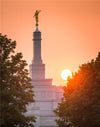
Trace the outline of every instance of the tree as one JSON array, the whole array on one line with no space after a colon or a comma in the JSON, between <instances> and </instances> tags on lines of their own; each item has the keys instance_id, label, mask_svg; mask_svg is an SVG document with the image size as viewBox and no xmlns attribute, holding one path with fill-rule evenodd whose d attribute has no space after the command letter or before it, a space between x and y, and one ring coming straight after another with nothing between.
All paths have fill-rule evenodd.
<instances>
[{"instance_id":1,"label":"tree","mask_svg":"<svg viewBox=\"0 0 100 127\"><path fill-rule=\"evenodd\" d=\"M59 117L60 118L55 121L58 123L59 127L69 127L67 126L73 127L71 126L78 127L100 127L100 52L99 52L97 57L95 60L91 60L91 62L89 62L80 66L78 72L73 75L71 79L68 80L68 82L67 86L64 87L64 96L61 102L62 103L59 103L57 108L54 111ZM69 121L71 123L70 125L66 124Z\"/></svg>"},{"instance_id":2,"label":"tree","mask_svg":"<svg viewBox=\"0 0 100 127\"><path fill-rule=\"evenodd\" d=\"M0 126L5 127L17 127L15 126L22 127L34 127L31 122L35 122L35 117L33 116L26 116L25 114L27 111L27 107L26 107L29 103L34 102L33 96L34 96L32 88L34 88L33 87L30 82L31 80L28 76L28 70L26 69L25 68L27 64L25 60L22 60L22 54L20 53L15 54L14 48L15 50L16 46L16 42L11 40L12 39L8 39L7 36L2 36L4 35L0 34Z\"/></svg>"}]
</instances>

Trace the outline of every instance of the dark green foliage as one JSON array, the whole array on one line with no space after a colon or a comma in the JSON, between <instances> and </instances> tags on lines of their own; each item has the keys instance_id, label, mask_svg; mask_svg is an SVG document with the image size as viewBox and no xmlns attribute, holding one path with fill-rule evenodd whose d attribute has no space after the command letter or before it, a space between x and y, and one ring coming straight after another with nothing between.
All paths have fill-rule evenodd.
<instances>
[{"instance_id":1,"label":"dark green foliage","mask_svg":"<svg viewBox=\"0 0 100 127\"><path fill-rule=\"evenodd\" d=\"M0 33L0 127L17 127L15 126L19 125L19 127L33 127L33 125L31 125L31 122L35 122L35 117L33 116L31 117L25 116L25 112L27 112L27 111L26 107L29 103L34 102L33 96L34 96L32 89L33 87L30 82L31 80L28 76L28 70L26 69L25 68L27 64L25 60L22 60L22 54L20 53L14 54L14 50L16 47L16 42L14 41L12 41L5 36L2 36Z\"/></svg>"},{"instance_id":2,"label":"dark green foliage","mask_svg":"<svg viewBox=\"0 0 100 127\"><path fill-rule=\"evenodd\" d=\"M64 96L61 102L62 103L59 103L57 108L54 112L60 117L58 118L60 119L56 120L59 126L60 127L67 127L69 126L65 125L67 121L71 121L74 127L100 127L100 51L98 55L98 57L94 60L90 60L92 61L79 67L79 71L72 76L72 79L69 79L67 86L64 87ZM72 125L70 126L72 127Z\"/></svg>"}]
</instances>

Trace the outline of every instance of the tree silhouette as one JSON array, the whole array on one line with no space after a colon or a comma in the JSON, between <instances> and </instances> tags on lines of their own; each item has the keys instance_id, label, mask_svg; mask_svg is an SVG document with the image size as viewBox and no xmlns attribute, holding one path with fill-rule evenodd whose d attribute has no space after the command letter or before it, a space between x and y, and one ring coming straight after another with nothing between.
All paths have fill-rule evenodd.
<instances>
[{"instance_id":1,"label":"tree silhouette","mask_svg":"<svg viewBox=\"0 0 100 127\"><path fill-rule=\"evenodd\" d=\"M28 117L30 116L25 116L26 111L27 113L27 109L26 107L29 103L34 102L33 96L34 96L32 88L34 88L33 87L30 82L31 80L28 76L28 70L26 69L25 68L27 64L25 60L22 60L22 53L19 53L15 54L14 50L16 47L16 42L11 40L12 39L8 39L7 36L4 36L0 34L0 126L3 127L17 127L15 126L22 127L33 127L32 122L35 122L35 118L34 116Z\"/></svg>"},{"instance_id":2,"label":"tree silhouette","mask_svg":"<svg viewBox=\"0 0 100 127\"><path fill-rule=\"evenodd\" d=\"M99 52L97 57L95 60L91 60L91 62L89 62L80 66L78 72L73 75L71 80L70 78L67 85L67 86L64 87L64 96L61 102L60 104L59 102L57 109L54 111L59 117L60 118L55 121L58 123L59 127L73 127L71 126L78 127L100 127L100 52ZM67 123L69 122L70 124Z\"/></svg>"}]
</instances>

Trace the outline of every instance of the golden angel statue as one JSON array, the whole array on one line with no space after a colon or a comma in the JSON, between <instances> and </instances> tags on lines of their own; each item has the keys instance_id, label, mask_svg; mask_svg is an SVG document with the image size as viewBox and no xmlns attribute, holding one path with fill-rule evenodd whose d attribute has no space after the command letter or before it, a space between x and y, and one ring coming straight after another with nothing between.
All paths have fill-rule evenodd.
<instances>
[{"instance_id":1,"label":"golden angel statue","mask_svg":"<svg viewBox=\"0 0 100 127\"><path fill-rule=\"evenodd\" d=\"M38 14L39 14L41 10L36 10L35 15L32 17L35 17L36 22L36 26L38 26L38 20L39 22L38 18Z\"/></svg>"}]
</instances>

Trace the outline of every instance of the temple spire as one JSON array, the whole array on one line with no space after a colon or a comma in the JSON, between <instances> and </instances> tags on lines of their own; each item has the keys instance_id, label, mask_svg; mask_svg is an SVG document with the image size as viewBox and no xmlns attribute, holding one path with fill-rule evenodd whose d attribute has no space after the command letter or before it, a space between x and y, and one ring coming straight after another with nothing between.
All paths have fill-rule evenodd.
<instances>
[{"instance_id":1,"label":"temple spire","mask_svg":"<svg viewBox=\"0 0 100 127\"><path fill-rule=\"evenodd\" d=\"M34 48L34 53L33 54L34 58L33 63L38 64L42 64L41 53L41 33L38 29L38 22L39 20L38 15L40 12L40 10L36 10L35 14L34 15L36 22L36 29L33 34L33 38Z\"/></svg>"},{"instance_id":2,"label":"temple spire","mask_svg":"<svg viewBox=\"0 0 100 127\"><path fill-rule=\"evenodd\" d=\"M30 75L33 81L36 80L40 81L38 80L44 80L45 78L45 64L42 63L41 52L41 33L38 29L38 15L40 11L36 10L35 15L34 14L36 21L36 29L33 33L33 50L34 48L33 53L33 60L31 65L30 66Z\"/></svg>"}]
</instances>

